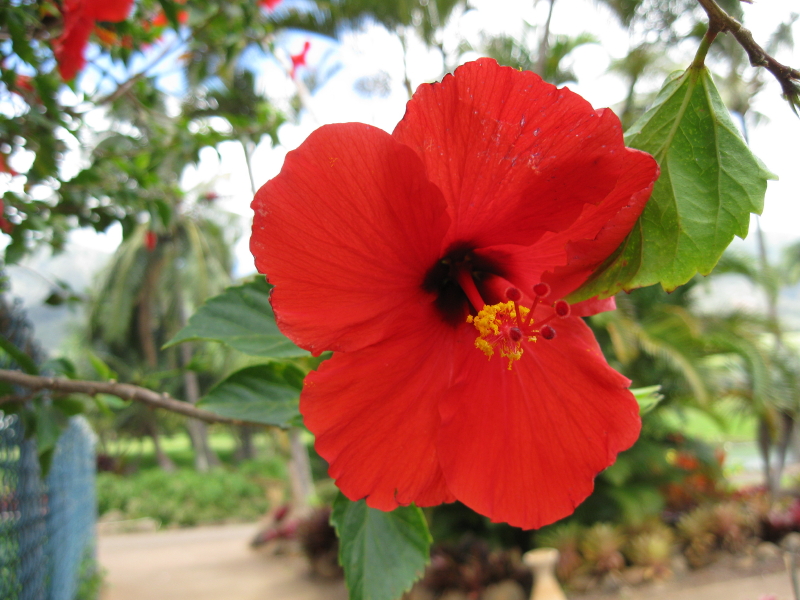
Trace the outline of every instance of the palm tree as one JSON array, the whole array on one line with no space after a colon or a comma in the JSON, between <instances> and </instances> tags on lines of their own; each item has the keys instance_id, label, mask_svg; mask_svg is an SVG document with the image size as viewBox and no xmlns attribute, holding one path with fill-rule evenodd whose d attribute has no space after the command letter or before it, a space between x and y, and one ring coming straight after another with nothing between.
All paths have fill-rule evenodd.
<instances>
[{"instance_id":1,"label":"palm tree","mask_svg":"<svg viewBox=\"0 0 800 600\"><path fill-rule=\"evenodd\" d=\"M192 366L193 352L191 344L183 344L178 349L160 350L186 323L189 315L207 298L220 292L230 283L231 259L225 228L220 225L219 212L208 207L196 206L185 210L177 204L169 229L160 227L158 234L148 224L142 224L122 242L98 284L90 310L90 337L103 358L126 380L168 391L193 403L200 399L201 384ZM205 424L189 419L187 425L195 450L195 465L200 470L206 470L218 461L208 445ZM152 422L150 427L151 437L156 430Z\"/></svg>"}]
</instances>

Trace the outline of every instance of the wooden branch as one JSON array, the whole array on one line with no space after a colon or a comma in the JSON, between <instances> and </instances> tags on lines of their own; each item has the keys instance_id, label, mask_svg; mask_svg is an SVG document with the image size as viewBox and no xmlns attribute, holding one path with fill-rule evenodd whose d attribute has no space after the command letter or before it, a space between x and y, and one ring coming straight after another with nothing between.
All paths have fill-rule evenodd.
<instances>
[{"instance_id":1,"label":"wooden branch","mask_svg":"<svg viewBox=\"0 0 800 600\"><path fill-rule=\"evenodd\" d=\"M729 15L713 0L697 0L708 16L710 29L722 32L730 32L747 54L751 65L755 67L762 67L768 70L778 81L786 98L794 108L798 103L798 97L800 93L800 71L780 63L771 56L760 46L755 41L751 32L735 19Z\"/></svg>"},{"instance_id":2,"label":"wooden branch","mask_svg":"<svg viewBox=\"0 0 800 600\"><path fill-rule=\"evenodd\" d=\"M48 390L59 393L78 393L94 396L101 393L116 396L125 400L140 402L149 406L163 409L210 423L221 423L235 425L244 425L265 426L263 424L226 417L198 408L188 403L172 398L167 393L162 394L136 385L113 382L102 382L29 375L20 371L0 369L0 380L33 390ZM0 403L26 400L27 396L6 395L0 398Z\"/></svg>"},{"instance_id":3,"label":"wooden branch","mask_svg":"<svg viewBox=\"0 0 800 600\"><path fill-rule=\"evenodd\" d=\"M171 44L165 46L159 54L147 65L137 73L131 76L125 81L119 84L116 90L109 94L95 101L95 106L100 106L115 101L130 91L135 84L147 76L147 72L154 67L177 47L178 42L182 43L186 41L180 38L176 38Z\"/></svg>"}]
</instances>

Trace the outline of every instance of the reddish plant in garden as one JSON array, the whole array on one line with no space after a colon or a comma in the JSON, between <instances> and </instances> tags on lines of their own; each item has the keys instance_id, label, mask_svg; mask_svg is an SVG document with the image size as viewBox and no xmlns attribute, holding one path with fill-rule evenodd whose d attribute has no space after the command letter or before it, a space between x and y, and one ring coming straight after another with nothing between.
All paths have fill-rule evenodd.
<instances>
[{"instance_id":1,"label":"reddish plant in garden","mask_svg":"<svg viewBox=\"0 0 800 600\"><path fill-rule=\"evenodd\" d=\"M133 4L133 0L64 0L61 6L63 18L63 30L61 34L53 43L54 52L62 79L66 81L72 80L85 64L84 52L90 36L96 22L120 22L127 18Z\"/></svg>"},{"instance_id":2,"label":"reddish plant in garden","mask_svg":"<svg viewBox=\"0 0 800 600\"><path fill-rule=\"evenodd\" d=\"M410 503L425 506L458 500L492 519L526 528L539 527L567 515L592 491L594 477L637 439L640 426L638 408L627 379L609 367L582 316L613 308L613 300L593 299L571 305L565 301L621 243L642 211L659 171L654 159L645 153L624 147L619 119L609 110L595 110L574 92L547 84L534 74L500 66L484 59L462 66L438 84L420 86L392 135L360 123L323 126L288 156L280 174L260 188L253 203L255 214L251 247L258 267L274 286L272 302L280 328L296 343L316 355L331 349L335 355L307 377L299 406L337 485L347 497L386 511Z\"/></svg>"},{"instance_id":3,"label":"reddish plant in garden","mask_svg":"<svg viewBox=\"0 0 800 600\"><path fill-rule=\"evenodd\" d=\"M290 75L293 80L296 76L297 68L301 66L306 66L306 61L307 55L311 45L309 41L305 41L302 52L298 54L290 56L292 64L291 73Z\"/></svg>"}]
</instances>

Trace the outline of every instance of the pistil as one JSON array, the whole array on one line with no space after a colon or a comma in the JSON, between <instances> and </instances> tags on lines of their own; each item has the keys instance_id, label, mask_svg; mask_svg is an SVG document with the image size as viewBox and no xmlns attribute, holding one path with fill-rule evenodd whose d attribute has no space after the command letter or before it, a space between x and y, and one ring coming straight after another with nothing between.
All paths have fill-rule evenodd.
<instances>
[{"instance_id":1,"label":"pistil","mask_svg":"<svg viewBox=\"0 0 800 600\"><path fill-rule=\"evenodd\" d=\"M538 322L534 321L533 314L542 299L550 294L550 288L545 284L538 284L533 287L534 297L530 308L519 305L523 295L518 288L509 287L506 291L507 302L483 306L476 316L467 316L467 322L473 324L478 331L478 336L474 345L491 359L496 350L509 361L507 369L511 370L515 361L520 359L523 353L523 342L536 342L540 336L543 340L553 340L557 331L548 323L555 318L567 318L570 313L569 304L563 300L559 300L552 304L552 313ZM459 282L474 306L470 289L480 298L478 291L471 276L467 273L469 281L462 282L461 275L463 271L459 271Z\"/></svg>"}]
</instances>

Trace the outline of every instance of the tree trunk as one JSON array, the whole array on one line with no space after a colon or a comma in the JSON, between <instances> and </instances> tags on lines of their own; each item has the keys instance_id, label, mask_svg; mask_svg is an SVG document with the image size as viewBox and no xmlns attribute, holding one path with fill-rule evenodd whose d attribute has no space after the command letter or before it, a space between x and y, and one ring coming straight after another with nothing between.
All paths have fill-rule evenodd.
<instances>
[{"instance_id":1,"label":"tree trunk","mask_svg":"<svg viewBox=\"0 0 800 600\"><path fill-rule=\"evenodd\" d=\"M766 417L763 415L759 417L757 433L757 442L760 454L761 454L764 479L764 484L770 495L774 496L772 471L770 458L771 452L772 440L771 429Z\"/></svg>"},{"instance_id":2,"label":"tree trunk","mask_svg":"<svg viewBox=\"0 0 800 600\"><path fill-rule=\"evenodd\" d=\"M187 426L194 452L194 461L195 469L200 472L206 472L212 467L219 466L221 462L209 445L207 424L196 419L188 418ZM180 347L181 365L183 369L184 391L184 399L191 404L196 404L200 398L200 392L197 374L188 368L192 359L192 343L182 343ZM179 314L179 320L183 328L188 322L183 304L182 295L179 289L176 298Z\"/></svg>"},{"instance_id":3,"label":"tree trunk","mask_svg":"<svg viewBox=\"0 0 800 600\"><path fill-rule=\"evenodd\" d=\"M235 428L238 435L238 446L236 454L237 461L246 460L251 460L256 458L256 451L253 439L253 435L256 430L251 426L242 426Z\"/></svg>"},{"instance_id":4,"label":"tree trunk","mask_svg":"<svg viewBox=\"0 0 800 600\"><path fill-rule=\"evenodd\" d=\"M289 432L290 455L289 470L289 475L292 494L292 503L295 508L299 509L309 506L314 490L312 477L307 449L301 439L302 430L298 428L291 428Z\"/></svg>"},{"instance_id":5,"label":"tree trunk","mask_svg":"<svg viewBox=\"0 0 800 600\"><path fill-rule=\"evenodd\" d=\"M151 438L154 444L156 459L160 468L166 472L176 472L176 466L169 456L164 451L160 442L160 436L157 425L155 421L155 415L153 415L153 420L147 423L147 428L148 434Z\"/></svg>"},{"instance_id":6,"label":"tree trunk","mask_svg":"<svg viewBox=\"0 0 800 600\"><path fill-rule=\"evenodd\" d=\"M793 415L786 412L781 412L779 419L779 424L780 428L778 441L776 445L777 455L777 463L772 474L774 480L773 485L774 493L779 494L781 490L781 482L783 471L785 466L787 453L791 443L792 439L795 422Z\"/></svg>"},{"instance_id":7,"label":"tree trunk","mask_svg":"<svg viewBox=\"0 0 800 600\"><path fill-rule=\"evenodd\" d=\"M212 467L219 466L221 462L209 445L207 424L196 419L189 418L186 423L194 451L194 462L196 470L200 472L206 472ZM200 399L198 379L196 373L188 369L192 355L191 343L183 343L181 349L182 365L184 369L184 386L185 400L192 404L196 404Z\"/></svg>"},{"instance_id":8,"label":"tree trunk","mask_svg":"<svg viewBox=\"0 0 800 600\"><path fill-rule=\"evenodd\" d=\"M537 74L544 78L546 73L548 58L550 47L549 41L551 21L554 7L555 0L550 0L548 14L540 40L538 51L536 70Z\"/></svg>"}]
</instances>

